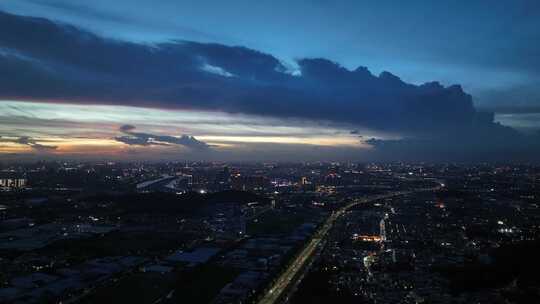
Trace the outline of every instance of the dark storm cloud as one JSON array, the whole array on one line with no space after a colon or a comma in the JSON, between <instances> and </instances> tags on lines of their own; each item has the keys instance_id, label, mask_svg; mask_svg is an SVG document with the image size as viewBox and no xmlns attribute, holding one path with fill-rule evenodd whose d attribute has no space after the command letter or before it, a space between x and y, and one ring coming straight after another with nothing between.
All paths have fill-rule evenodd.
<instances>
[{"instance_id":1,"label":"dark storm cloud","mask_svg":"<svg viewBox=\"0 0 540 304\"><path fill-rule=\"evenodd\" d=\"M513 105L516 97L502 98L494 91L492 99L485 91L517 85L534 85L535 90L519 101L532 107L539 105L540 89L536 84L540 78L540 0L495 1L485 0L451 1L408 0L405 4L394 1L363 1L345 0L338 3L323 1L248 1L220 2L204 0L194 1L163 0L159 1L100 0L88 1L53 0L0 0L0 9L24 15L34 15L75 24L100 34L130 41L160 42L180 37L187 40L243 45L251 48L270 51L274 55L289 62L296 58L315 55L335 59L349 68L362 64L377 72L391 66L391 71L416 84L436 78L446 85L457 81L475 96L475 104L486 108L494 101L507 108Z\"/></svg>"},{"instance_id":2,"label":"dark storm cloud","mask_svg":"<svg viewBox=\"0 0 540 304\"><path fill-rule=\"evenodd\" d=\"M136 127L132 125L123 125L118 129L121 131L127 133L133 131Z\"/></svg>"},{"instance_id":3,"label":"dark storm cloud","mask_svg":"<svg viewBox=\"0 0 540 304\"><path fill-rule=\"evenodd\" d=\"M426 139L443 148L442 142L449 141L455 146L464 135L497 148L505 147L499 134L507 132L493 122L493 115L479 112L474 108L471 97L457 85L445 87L435 81L418 86L403 82L400 78L388 72L376 76L362 66L352 71L324 58L310 58L298 60L299 72L295 74L273 56L246 48L182 41L149 45L106 39L75 27L39 18L17 16L0 12L0 28L10 28L0 33L0 98L26 99L63 102L97 103L168 108L187 108L322 120L399 133L408 137ZM183 136L179 138L135 132L134 127L125 125L120 130L127 135L115 139L130 145L178 144L190 147L208 147L191 136ZM388 145L372 142L378 150L388 150ZM472 150L479 151L477 145L470 145Z\"/></svg>"},{"instance_id":4,"label":"dark storm cloud","mask_svg":"<svg viewBox=\"0 0 540 304\"><path fill-rule=\"evenodd\" d=\"M449 161L475 162L490 161L497 162L520 161L538 161L538 154L540 151L540 133L536 134L524 135L510 128L500 126L501 129L495 135L492 130L488 134L476 131L472 134L453 134L445 136L421 139L407 138L408 139L389 140L371 139L365 142L374 146L378 153L375 158L379 160L404 161L417 161L421 160L440 161Z\"/></svg>"},{"instance_id":5,"label":"dark storm cloud","mask_svg":"<svg viewBox=\"0 0 540 304\"><path fill-rule=\"evenodd\" d=\"M209 149L209 145L203 142L198 140L194 136L183 135L179 137L160 135L138 132L135 131L135 126L129 125L123 125L118 129L124 133L128 136L119 136L114 139L118 141L130 145L147 146L158 145L162 145L166 146L171 145L181 145L192 149L201 150Z\"/></svg>"},{"instance_id":6,"label":"dark storm cloud","mask_svg":"<svg viewBox=\"0 0 540 304\"><path fill-rule=\"evenodd\" d=\"M510 87L502 88L481 92L483 98L486 102L478 105L478 106L497 113L540 113L540 94L537 89L540 88L540 81L539 81L524 85L515 85Z\"/></svg>"},{"instance_id":7,"label":"dark storm cloud","mask_svg":"<svg viewBox=\"0 0 540 304\"><path fill-rule=\"evenodd\" d=\"M57 146L39 144L33 139L27 136L20 136L22 137L14 138L6 138L0 137L0 142L9 142L28 146L38 151L44 152L45 151L49 151L56 150Z\"/></svg>"},{"instance_id":8,"label":"dark storm cloud","mask_svg":"<svg viewBox=\"0 0 540 304\"><path fill-rule=\"evenodd\" d=\"M105 22L122 23L131 23L139 20L129 17L131 16L122 15L111 13L106 11L93 8L92 6L86 5L83 3L69 2L49 0L30 0L26 1L42 7L50 8L61 11L65 13L80 15L89 18Z\"/></svg>"},{"instance_id":9,"label":"dark storm cloud","mask_svg":"<svg viewBox=\"0 0 540 304\"><path fill-rule=\"evenodd\" d=\"M471 98L458 87L445 88L435 83L419 87L407 84L387 72L376 77L363 68L350 71L326 59L304 59L299 61L302 76L293 76L286 72L287 68L272 56L245 48L180 41L150 46L104 39L71 26L51 22L43 19L0 14L0 27L12 29L0 32L0 46L4 49L0 68L7 71L1 84L3 97L13 97L37 99L61 99L76 101L178 108L193 108L267 115L322 119L362 124L372 128L416 131L427 126L445 128L450 124L471 120L475 114ZM208 65L236 76L229 77L207 71Z\"/></svg>"}]
</instances>

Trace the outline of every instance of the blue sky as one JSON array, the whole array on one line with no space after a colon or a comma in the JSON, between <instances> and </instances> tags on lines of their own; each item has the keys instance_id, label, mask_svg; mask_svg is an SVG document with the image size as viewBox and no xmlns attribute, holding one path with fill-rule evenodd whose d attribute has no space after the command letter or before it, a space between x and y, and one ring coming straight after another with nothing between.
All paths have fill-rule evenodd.
<instances>
[{"instance_id":1,"label":"blue sky","mask_svg":"<svg viewBox=\"0 0 540 304\"><path fill-rule=\"evenodd\" d=\"M114 1L96 0L91 2L59 0L7 0L0 3L0 8L13 13L44 17L77 25L101 35L133 41L153 43L176 39L223 43L229 45L240 45L270 53L294 67L295 58L322 57L336 61L348 68L366 66L375 74L387 69L408 82L419 83L436 80L448 85L458 83L475 96L475 101L480 107L495 108L517 104L521 107L538 107L540 103L540 60L536 54L540 53L540 4L536 1L407 1L406 5L400 1L171 1ZM520 90L528 94L519 94Z\"/></svg>"},{"instance_id":2,"label":"blue sky","mask_svg":"<svg viewBox=\"0 0 540 304\"><path fill-rule=\"evenodd\" d=\"M302 129L302 138L310 137L310 146L318 140L322 142L327 133L313 127L323 121L343 137L335 144L351 149L350 131L363 130L356 149L364 149L369 138L389 141L384 144L372 140L372 146L391 150L392 139L438 140L458 137L472 146L475 140L464 135L480 120L474 111L495 111L495 121L489 119L488 126L478 127L472 133L482 137L487 133L494 138L511 138L494 122L513 127L520 132L533 133L540 129L540 6L537 1L389 1L131 1L4 0L0 3L0 10L15 15L18 22L32 22L25 17L41 17L59 27L37 23L37 28L13 28L0 39L0 54L7 60L18 59L6 66L18 71L32 65L32 72L15 72L22 81L7 85L3 98L6 105L21 102L83 103L93 105L109 104L122 106L163 108L174 111L190 109L203 112L213 111L225 117L232 113L278 120L284 125ZM366 67L375 76L389 70L404 82L420 86L424 82L438 81L443 85L415 89L394 83L391 77L374 77L352 72L359 67ZM6 145L32 146L5 125L0 127ZM194 132L188 126L175 130L175 135L189 133L217 143L215 129ZM276 132L268 124L265 134L245 132L241 134L252 150L254 143L269 142L253 139L259 136L272 137ZM181 95L169 93L177 88L161 85L157 81L167 82L170 72L184 88ZM136 126L140 131L171 134L173 129L159 129L160 121L152 125ZM528 146L523 141L503 143L494 139L490 142L500 148ZM140 62L157 64L141 68L142 76L132 78L132 65ZM173 65L197 65L194 70L164 72ZM72 45L75 40L79 48L71 53L55 49L55 42L60 46ZM348 72L320 61L301 61L305 58L323 58L346 68ZM307 144L295 134L292 141L281 136L281 142L289 144ZM112 127L117 137L123 134L118 128L130 118L124 117ZM418 98L409 110L396 100ZM163 43L169 43L170 52L178 52L169 64ZM427 92L436 91L432 105L424 106ZM104 52L103 58L92 57L92 51L84 47L94 47ZM31 73L39 85L23 85ZM141 92L125 93L129 86L140 87ZM210 79L200 71L219 75L222 79ZM425 149L416 141L406 141L417 149ZM58 34L59 40L47 43L47 37ZM440 142L433 145L445 150L452 150ZM349 150L345 157L366 152ZM161 55L155 56L146 47L153 48ZM61 27L66 24L74 26L76 31ZM132 54L119 60L122 51ZM15 116L4 109L3 117ZM96 44L90 43L87 37L95 37ZM329 107L326 99L330 99L335 108ZM321 91L309 98L314 89ZM269 106L254 105L252 100ZM87 119L81 116L67 121ZM111 132L107 140L116 138ZM30 114L43 119L40 113ZM25 40L25 34L35 38ZM463 89L451 86L459 83ZM246 50L229 47L240 46Z\"/></svg>"}]
</instances>

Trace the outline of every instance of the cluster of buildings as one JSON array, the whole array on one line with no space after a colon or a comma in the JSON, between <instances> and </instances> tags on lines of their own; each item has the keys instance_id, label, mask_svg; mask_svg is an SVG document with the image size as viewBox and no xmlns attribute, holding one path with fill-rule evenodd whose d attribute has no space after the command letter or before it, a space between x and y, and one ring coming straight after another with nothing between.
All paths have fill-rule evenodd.
<instances>
[{"instance_id":1,"label":"cluster of buildings","mask_svg":"<svg viewBox=\"0 0 540 304\"><path fill-rule=\"evenodd\" d=\"M268 278L278 272L282 265L286 264L287 259L294 255L297 249L301 247L304 243L312 234L318 225L317 223L306 223L301 225L290 234L282 237L277 236L255 237L247 239L238 247L223 254L216 262L221 266L240 270L240 274L231 282L224 286L216 297L213 303L241 303L253 296L268 283Z\"/></svg>"},{"instance_id":2,"label":"cluster of buildings","mask_svg":"<svg viewBox=\"0 0 540 304\"><path fill-rule=\"evenodd\" d=\"M317 271L326 273L330 279L324 282L338 294L345 293L367 303L449 303L496 302L506 299L500 289L494 288L472 292L455 290L453 279L444 273L471 263L493 265L493 251L503 245L538 239L540 232L539 178L540 168L529 166L394 164L321 163L287 164L270 163L250 164L231 164L204 162L142 163L70 163L56 162L0 167L0 212L0 302L28 302L81 301L129 278L140 276L166 283L166 291L152 296L161 303L179 302L189 291L176 284L179 277L188 280L206 269L219 269L234 275L221 282L202 286L214 303L254 302L331 214L353 200L373 195L444 185L441 191L383 199L354 207L338 219L324 241L304 279Z\"/></svg>"},{"instance_id":3,"label":"cluster of buildings","mask_svg":"<svg viewBox=\"0 0 540 304\"><path fill-rule=\"evenodd\" d=\"M8 191L13 190L19 189L23 189L27 187L27 180L25 176L16 172L4 171L0 171L0 190Z\"/></svg>"},{"instance_id":4,"label":"cluster of buildings","mask_svg":"<svg viewBox=\"0 0 540 304\"><path fill-rule=\"evenodd\" d=\"M90 260L74 267L57 269L52 272L42 272L38 271L25 275L17 276L10 279L7 285L0 289L0 303L40 303L56 301L59 298L77 299L95 288L107 283L114 277L124 272L128 271L141 264L146 262L146 258L134 256L127 256L123 257L108 257Z\"/></svg>"},{"instance_id":5,"label":"cluster of buildings","mask_svg":"<svg viewBox=\"0 0 540 304\"><path fill-rule=\"evenodd\" d=\"M314 270L329 273L331 289L368 303L511 303L509 295L526 293L516 282L514 277L505 277L495 271L496 252L499 248L537 240L540 235L540 207L537 202L539 192L535 171L525 170L476 169L472 170L459 167L438 169L445 172L445 184L451 185L438 192L418 193L398 198L391 198L355 208L349 212L336 224L322 253L317 259L319 266ZM477 274L484 271L486 275ZM495 281L507 283L491 283Z\"/></svg>"},{"instance_id":6,"label":"cluster of buildings","mask_svg":"<svg viewBox=\"0 0 540 304\"><path fill-rule=\"evenodd\" d=\"M32 221L26 218L17 218L2 221L0 227L15 227L19 229L13 229L0 233L0 249L6 250L29 251L42 248L52 243L60 240L89 238L95 235L104 234L114 231L117 227L106 225L102 225L90 223L74 223L70 224L52 223L37 225Z\"/></svg>"}]
</instances>

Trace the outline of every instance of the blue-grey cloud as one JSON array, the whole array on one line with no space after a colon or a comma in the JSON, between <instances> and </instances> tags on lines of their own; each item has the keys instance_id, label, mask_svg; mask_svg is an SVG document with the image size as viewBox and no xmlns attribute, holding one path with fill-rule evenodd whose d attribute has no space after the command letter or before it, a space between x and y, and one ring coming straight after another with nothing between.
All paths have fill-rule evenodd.
<instances>
[{"instance_id":1,"label":"blue-grey cloud","mask_svg":"<svg viewBox=\"0 0 540 304\"><path fill-rule=\"evenodd\" d=\"M28 146L37 151L43 152L55 150L57 149L57 146L49 145L45 145L37 143L34 139L27 136L23 136L16 138L9 138L1 137L0 135L0 142L7 142L19 144Z\"/></svg>"},{"instance_id":2,"label":"blue-grey cloud","mask_svg":"<svg viewBox=\"0 0 540 304\"><path fill-rule=\"evenodd\" d=\"M540 80L526 85L518 85L485 91L481 93L485 101L478 106L497 113L504 113L508 114L513 113L540 113L540 94L538 94L538 88L540 88Z\"/></svg>"},{"instance_id":3,"label":"blue-grey cloud","mask_svg":"<svg viewBox=\"0 0 540 304\"><path fill-rule=\"evenodd\" d=\"M187 108L322 120L399 133L404 136L421 140L428 140L435 146L446 147L441 143L450 142L457 147L461 138L471 138L497 149L503 148L507 133L512 133L512 137L521 138L520 134L494 123L492 114L477 111L473 105L471 96L458 85L446 87L437 82L415 85L409 84L387 71L375 76L365 67L349 70L332 61L322 58L307 58L298 60L299 73L293 73L274 56L243 47L180 41L150 45L107 39L72 26L38 18L18 16L0 12L0 28L10 28L0 33L0 70L5 72L0 75L0 98L7 98L78 103L96 103L155 107L176 109ZM116 140L132 145L177 144L193 147L201 143L192 137L157 136L126 129ZM377 150L389 149L379 142L372 142ZM476 144L466 148L475 152L482 151Z\"/></svg>"},{"instance_id":4,"label":"blue-grey cloud","mask_svg":"<svg viewBox=\"0 0 540 304\"><path fill-rule=\"evenodd\" d=\"M479 162L499 162L518 161L523 162L534 161L538 161L538 154L540 151L540 133L523 135L508 127L499 126L498 132L488 131L491 133L484 133L477 131L471 134L455 134L444 136L420 139L410 138L391 140L371 139L366 142L373 145L378 152L376 158L380 160L418 161L419 160L442 161Z\"/></svg>"},{"instance_id":5,"label":"blue-grey cloud","mask_svg":"<svg viewBox=\"0 0 540 304\"><path fill-rule=\"evenodd\" d=\"M0 45L4 51L0 64L3 70L7 70L1 85L3 97L43 99L64 99L73 102L91 102L179 108L194 108L258 114L334 120L361 124L373 128L417 131L427 126L446 128L450 124L471 120L475 114L471 98L456 86L446 88L436 84L417 86L406 84L388 72L376 77L363 68L350 71L326 59L304 59L299 61L302 76L293 76L286 72L287 68L273 56L245 48L181 41L150 46L105 39L68 25L54 23L43 19L0 14L0 27L13 29L0 32ZM204 70L208 64L236 77L227 77Z\"/></svg>"},{"instance_id":6,"label":"blue-grey cloud","mask_svg":"<svg viewBox=\"0 0 540 304\"><path fill-rule=\"evenodd\" d=\"M501 97L500 88L529 85L534 88L530 93L517 93L528 97L521 100L525 105L538 106L540 94L537 83L540 79L540 15L540 2L536 0L516 0L510 4L504 1L473 0L448 3L444 1L410 0L400 5L392 1L365 1L343 0L339 4L322 1L260 1L256 3L241 1L218 3L206 0L192 1L162 0L158 2L147 0L133 1L117 0L112 3L106 0L82 1L58 0L0 0L0 9L20 14L40 16L77 25L103 35L129 41L160 42L178 38L203 42L219 42L246 46L267 51L291 63L294 59L309 56L318 56L335 59L349 68L362 64L377 72L390 67L391 71L416 84L435 78L446 84L460 82L475 98L475 104L488 107L493 101L511 107L519 96Z\"/></svg>"},{"instance_id":7,"label":"blue-grey cloud","mask_svg":"<svg viewBox=\"0 0 540 304\"><path fill-rule=\"evenodd\" d=\"M170 136L164 135L157 135L148 133L138 132L135 131L135 126L129 125L123 125L118 129L124 133L128 136L119 136L115 138L118 141L130 145L147 146L158 145L162 145L166 146L171 145L179 145L198 150L205 150L209 148L209 145L204 142L197 140L194 136L183 135L179 137Z\"/></svg>"}]
</instances>

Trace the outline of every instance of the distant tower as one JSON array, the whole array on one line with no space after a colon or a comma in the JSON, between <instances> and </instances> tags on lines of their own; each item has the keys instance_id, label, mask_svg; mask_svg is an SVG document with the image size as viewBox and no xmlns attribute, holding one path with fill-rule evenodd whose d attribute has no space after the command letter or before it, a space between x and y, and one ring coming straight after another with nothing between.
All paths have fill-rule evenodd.
<instances>
[{"instance_id":1,"label":"distant tower","mask_svg":"<svg viewBox=\"0 0 540 304\"><path fill-rule=\"evenodd\" d=\"M230 178L231 176L230 171L228 166L224 166L222 174L223 181L226 182L230 182Z\"/></svg>"},{"instance_id":2,"label":"distant tower","mask_svg":"<svg viewBox=\"0 0 540 304\"><path fill-rule=\"evenodd\" d=\"M385 219L382 219L380 222L380 233L381 241L386 241L386 236L385 223Z\"/></svg>"}]
</instances>

